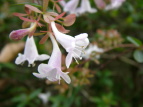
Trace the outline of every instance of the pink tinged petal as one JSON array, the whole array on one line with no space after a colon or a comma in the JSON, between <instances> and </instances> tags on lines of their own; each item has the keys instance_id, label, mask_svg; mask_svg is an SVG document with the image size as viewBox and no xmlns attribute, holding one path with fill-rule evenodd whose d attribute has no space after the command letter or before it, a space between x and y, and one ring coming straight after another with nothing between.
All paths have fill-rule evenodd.
<instances>
[{"instance_id":1,"label":"pink tinged petal","mask_svg":"<svg viewBox=\"0 0 143 107\"><path fill-rule=\"evenodd\" d=\"M46 60L50 58L50 56L45 54L43 54L38 56L37 56L36 60L39 61L41 61Z\"/></svg>"},{"instance_id":2,"label":"pink tinged petal","mask_svg":"<svg viewBox=\"0 0 143 107\"><path fill-rule=\"evenodd\" d=\"M20 40L24 37L29 33L29 29L18 29L20 30L15 30L10 33L9 37L14 40Z\"/></svg>"},{"instance_id":3,"label":"pink tinged petal","mask_svg":"<svg viewBox=\"0 0 143 107\"><path fill-rule=\"evenodd\" d=\"M106 5L104 1L105 0L94 0L94 1L99 9L103 9Z\"/></svg>"},{"instance_id":4,"label":"pink tinged petal","mask_svg":"<svg viewBox=\"0 0 143 107\"><path fill-rule=\"evenodd\" d=\"M66 57L66 66L68 69L72 61L72 53L68 53L68 55Z\"/></svg>"},{"instance_id":5,"label":"pink tinged petal","mask_svg":"<svg viewBox=\"0 0 143 107\"><path fill-rule=\"evenodd\" d=\"M71 83L71 79L70 78L67 74L67 73L62 72L61 75L61 76L69 85Z\"/></svg>"}]
</instances>

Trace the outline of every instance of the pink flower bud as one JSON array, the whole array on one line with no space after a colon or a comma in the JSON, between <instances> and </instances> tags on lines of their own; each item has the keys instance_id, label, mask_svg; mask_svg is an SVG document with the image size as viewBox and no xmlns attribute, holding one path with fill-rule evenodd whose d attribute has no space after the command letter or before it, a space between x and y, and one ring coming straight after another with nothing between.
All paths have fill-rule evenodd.
<instances>
[{"instance_id":1,"label":"pink flower bud","mask_svg":"<svg viewBox=\"0 0 143 107\"><path fill-rule=\"evenodd\" d=\"M9 37L13 40L20 40L24 37L29 33L29 29L18 29L20 30L15 30L10 33Z\"/></svg>"}]
</instances>

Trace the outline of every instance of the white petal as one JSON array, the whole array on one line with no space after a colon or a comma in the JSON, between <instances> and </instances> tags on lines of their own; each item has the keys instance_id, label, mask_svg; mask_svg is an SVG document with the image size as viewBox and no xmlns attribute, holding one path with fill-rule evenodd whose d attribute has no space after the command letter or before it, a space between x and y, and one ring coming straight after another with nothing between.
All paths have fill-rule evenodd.
<instances>
[{"instance_id":1,"label":"white petal","mask_svg":"<svg viewBox=\"0 0 143 107\"><path fill-rule=\"evenodd\" d=\"M18 54L18 56L15 61L16 64L20 64L24 62L25 60L26 62L26 59L24 55L20 54Z\"/></svg>"},{"instance_id":2,"label":"white petal","mask_svg":"<svg viewBox=\"0 0 143 107\"><path fill-rule=\"evenodd\" d=\"M88 12L93 13L97 11L96 9L92 8L91 9L90 2L89 0L82 0L81 3L81 5L77 10L79 14L84 14L82 13Z\"/></svg>"},{"instance_id":3,"label":"white petal","mask_svg":"<svg viewBox=\"0 0 143 107\"><path fill-rule=\"evenodd\" d=\"M53 69L55 69L53 67L48 65L49 64L40 64L38 67L38 72L41 73L45 74L46 76L47 72L48 72L52 70Z\"/></svg>"},{"instance_id":4,"label":"white petal","mask_svg":"<svg viewBox=\"0 0 143 107\"><path fill-rule=\"evenodd\" d=\"M56 27L55 22L51 22L52 29L56 38L56 39L66 50L68 53L68 49L73 48L75 45L75 38L71 36L64 34L58 31L58 29Z\"/></svg>"},{"instance_id":5,"label":"white petal","mask_svg":"<svg viewBox=\"0 0 143 107\"><path fill-rule=\"evenodd\" d=\"M58 79L56 77L57 73L57 69L55 67L54 69L48 72L47 75L47 79L51 81L57 81Z\"/></svg>"},{"instance_id":6,"label":"white petal","mask_svg":"<svg viewBox=\"0 0 143 107\"><path fill-rule=\"evenodd\" d=\"M25 45L24 54L27 59L28 60L30 61L28 62L33 62L35 60L38 55L38 53L36 45L34 41L33 35L31 38L28 37Z\"/></svg>"},{"instance_id":7,"label":"white petal","mask_svg":"<svg viewBox=\"0 0 143 107\"><path fill-rule=\"evenodd\" d=\"M50 58L50 56L45 54L41 54L43 55L39 55L36 59L37 61L41 61L46 60Z\"/></svg>"},{"instance_id":8,"label":"white petal","mask_svg":"<svg viewBox=\"0 0 143 107\"><path fill-rule=\"evenodd\" d=\"M34 73L32 74L38 78L46 78L46 75L44 74Z\"/></svg>"},{"instance_id":9,"label":"white petal","mask_svg":"<svg viewBox=\"0 0 143 107\"><path fill-rule=\"evenodd\" d=\"M87 33L85 33L75 36L76 41L76 45L81 46L83 46L85 49L89 43L89 39L88 38L87 39L88 35Z\"/></svg>"},{"instance_id":10,"label":"white petal","mask_svg":"<svg viewBox=\"0 0 143 107\"><path fill-rule=\"evenodd\" d=\"M79 1L80 0L71 0L65 5L64 10L65 11L66 11L70 13L75 13L75 11L78 5Z\"/></svg>"},{"instance_id":11,"label":"white petal","mask_svg":"<svg viewBox=\"0 0 143 107\"><path fill-rule=\"evenodd\" d=\"M68 69L72 61L72 52L71 54L70 51L66 57L66 66Z\"/></svg>"},{"instance_id":12,"label":"white petal","mask_svg":"<svg viewBox=\"0 0 143 107\"><path fill-rule=\"evenodd\" d=\"M83 33L81 34L80 34L74 37L77 39L77 40L87 38L88 36L88 34L87 33Z\"/></svg>"},{"instance_id":13,"label":"white petal","mask_svg":"<svg viewBox=\"0 0 143 107\"><path fill-rule=\"evenodd\" d=\"M69 85L71 83L71 79L70 78L67 74L67 73L62 72L61 75L61 76Z\"/></svg>"}]
</instances>

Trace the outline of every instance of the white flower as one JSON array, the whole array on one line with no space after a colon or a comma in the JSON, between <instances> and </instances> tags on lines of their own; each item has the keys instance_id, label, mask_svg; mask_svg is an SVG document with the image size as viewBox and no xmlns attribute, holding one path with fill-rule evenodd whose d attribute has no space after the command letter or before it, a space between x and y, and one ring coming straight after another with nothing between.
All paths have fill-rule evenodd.
<instances>
[{"instance_id":1,"label":"white flower","mask_svg":"<svg viewBox=\"0 0 143 107\"><path fill-rule=\"evenodd\" d=\"M45 104L48 102L49 98L51 95L51 93L49 92L45 93L41 93L37 96L42 100L42 102Z\"/></svg>"},{"instance_id":2,"label":"white flower","mask_svg":"<svg viewBox=\"0 0 143 107\"><path fill-rule=\"evenodd\" d=\"M17 58L16 59L15 63L17 64L21 64L25 62L27 60L29 64L30 67L30 64L34 64L34 61L41 61L49 59L49 56L45 54L39 55L36 47L36 44L35 44L33 36L29 38L28 36L27 39L25 46L24 54L19 53Z\"/></svg>"},{"instance_id":3,"label":"white flower","mask_svg":"<svg viewBox=\"0 0 143 107\"><path fill-rule=\"evenodd\" d=\"M120 7L125 0L111 0L111 4L107 5L105 9L106 10L116 9Z\"/></svg>"},{"instance_id":4,"label":"white flower","mask_svg":"<svg viewBox=\"0 0 143 107\"><path fill-rule=\"evenodd\" d=\"M76 59L77 58L82 59L81 55L84 51L84 49L88 46L89 42L88 37L87 39L88 35L87 33L83 33L78 35L74 37L64 34L58 31L58 30L55 25L55 22L51 22L52 29L57 40L65 49L68 53L67 57L66 58L66 65L68 69L72 61L72 59L73 57L76 61L78 63Z\"/></svg>"},{"instance_id":5,"label":"white flower","mask_svg":"<svg viewBox=\"0 0 143 107\"><path fill-rule=\"evenodd\" d=\"M80 7L78 8L77 9L77 13L80 14L87 13L85 12L93 13L97 12L97 10L91 7L90 2L89 0L82 0L81 3Z\"/></svg>"},{"instance_id":6,"label":"white flower","mask_svg":"<svg viewBox=\"0 0 143 107\"><path fill-rule=\"evenodd\" d=\"M49 34L50 37L52 41L53 45L53 51L48 63L49 64L40 64L38 67L38 72L40 73L33 73L33 75L39 78L46 78L51 81L58 81L60 82L61 77L69 84L71 81L70 77L67 75L69 73L65 72L67 73L62 72L61 67L61 59L62 55L61 57L61 52L56 41L53 36L54 35Z\"/></svg>"},{"instance_id":7,"label":"white flower","mask_svg":"<svg viewBox=\"0 0 143 107\"><path fill-rule=\"evenodd\" d=\"M75 13L76 15L76 11L79 1L80 0L71 0L65 4L64 5L64 10L65 12L69 12L70 14Z\"/></svg>"},{"instance_id":8,"label":"white flower","mask_svg":"<svg viewBox=\"0 0 143 107\"><path fill-rule=\"evenodd\" d=\"M91 44L90 44L88 48L85 50L85 54L83 54L83 58L88 59L89 59L93 51L94 52L99 53L103 53L105 51L103 49L98 47L98 46L94 44L95 45ZM100 57L100 55L98 54L95 56L98 60Z\"/></svg>"}]
</instances>

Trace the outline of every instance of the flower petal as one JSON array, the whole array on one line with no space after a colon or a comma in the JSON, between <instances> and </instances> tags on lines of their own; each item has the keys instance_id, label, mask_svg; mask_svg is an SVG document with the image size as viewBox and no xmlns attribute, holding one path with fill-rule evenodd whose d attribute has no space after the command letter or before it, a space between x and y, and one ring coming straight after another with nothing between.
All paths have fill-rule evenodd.
<instances>
[{"instance_id":1,"label":"flower petal","mask_svg":"<svg viewBox=\"0 0 143 107\"><path fill-rule=\"evenodd\" d=\"M18 56L15 61L16 64L20 64L24 62L25 60L26 62L26 59L24 55L20 54L18 54Z\"/></svg>"},{"instance_id":2,"label":"flower petal","mask_svg":"<svg viewBox=\"0 0 143 107\"><path fill-rule=\"evenodd\" d=\"M67 11L70 13L75 13L75 11L78 5L79 1L80 0L70 0L64 7L64 11L68 12Z\"/></svg>"},{"instance_id":3,"label":"flower petal","mask_svg":"<svg viewBox=\"0 0 143 107\"><path fill-rule=\"evenodd\" d=\"M71 83L71 79L70 78L67 74L67 73L62 72L61 75L61 76L69 85Z\"/></svg>"},{"instance_id":4,"label":"flower petal","mask_svg":"<svg viewBox=\"0 0 143 107\"><path fill-rule=\"evenodd\" d=\"M77 13L82 14L86 12L92 13L97 12L97 10L91 7L90 2L89 0L83 0L81 1L81 5L78 9L77 7L77 11L76 9Z\"/></svg>"},{"instance_id":5,"label":"flower petal","mask_svg":"<svg viewBox=\"0 0 143 107\"><path fill-rule=\"evenodd\" d=\"M72 61L72 52L71 54L70 51L66 57L66 66L68 69Z\"/></svg>"},{"instance_id":6,"label":"flower petal","mask_svg":"<svg viewBox=\"0 0 143 107\"><path fill-rule=\"evenodd\" d=\"M88 34L87 33L83 33L81 34L80 34L76 36L75 37L76 41L76 45L80 46L84 46L85 49L89 43L89 41L87 37L88 37Z\"/></svg>"},{"instance_id":7,"label":"flower petal","mask_svg":"<svg viewBox=\"0 0 143 107\"><path fill-rule=\"evenodd\" d=\"M59 79L56 78L57 74L57 69L55 68L50 71L46 73L48 74L46 75L48 80L53 81L57 81Z\"/></svg>"},{"instance_id":8,"label":"flower petal","mask_svg":"<svg viewBox=\"0 0 143 107\"><path fill-rule=\"evenodd\" d=\"M41 73L45 74L46 76L47 72L48 72L52 70L53 69L55 69L53 67L48 65L49 64L40 64L38 67L38 72Z\"/></svg>"},{"instance_id":9,"label":"flower petal","mask_svg":"<svg viewBox=\"0 0 143 107\"><path fill-rule=\"evenodd\" d=\"M46 60L50 58L50 56L45 54L41 54L43 55L39 55L36 59L37 61L41 61Z\"/></svg>"},{"instance_id":10,"label":"flower petal","mask_svg":"<svg viewBox=\"0 0 143 107\"><path fill-rule=\"evenodd\" d=\"M33 73L34 76L38 78L46 78L46 75L45 74Z\"/></svg>"}]
</instances>

